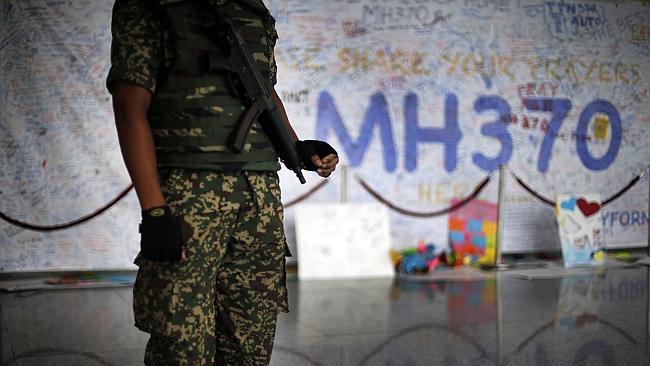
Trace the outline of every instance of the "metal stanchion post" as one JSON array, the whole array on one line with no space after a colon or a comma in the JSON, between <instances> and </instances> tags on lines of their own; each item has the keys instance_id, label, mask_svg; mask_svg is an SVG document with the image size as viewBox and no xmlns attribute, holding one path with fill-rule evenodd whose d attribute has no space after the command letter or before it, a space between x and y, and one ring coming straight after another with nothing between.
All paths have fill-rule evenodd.
<instances>
[{"instance_id":1,"label":"metal stanchion post","mask_svg":"<svg viewBox=\"0 0 650 366\"><path fill-rule=\"evenodd\" d=\"M502 247L504 227L505 212L506 176L506 164L500 164L499 167L498 205L497 228L497 233L495 243L495 266L498 270L504 268L505 266L502 262Z\"/></svg>"},{"instance_id":2,"label":"metal stanchion post","mask_svg":"<svg viewBox=\"0 0 650 366\"><path fill-rule=\"evenodd\" d=\"M340 202L343 203L347 203L349 200L348 192L349 170L349 166L345 165L342 168L342 174L340 192Z\"/></svg>"},{"instance_id":3,"label":"metal stanchion post","mask_svg":"<svg viewBox=\"0 0 650 366\"><path fill-rule=\"evenodd\" d=\"M497 339L497 365L503 365L504 361L504 339L503 320L503 304L501 286L502 276L500 272L496 272L496 297L497 319L496 323Z\"/></svg>"},{"instance_id":4,"label":"metal stanchion post","mask_svg":"<svg viewBox=\"0 0 650 366\"><path fill-rule=\"evenodd\" d=\"M646 327L647 325L646 331L647 339L650 339L650 291L646 291L647 293L647 312ZM647 229L647 252L649 258L650 256L650 221L646 223ZM648 215L650 215L650 166L649 164L648 171L644 174L648 174ZM650 265L647 268L647 280L650 284ZM650 354L650 342L647 343L646 350Z\"/></svg>"}]
</instances>

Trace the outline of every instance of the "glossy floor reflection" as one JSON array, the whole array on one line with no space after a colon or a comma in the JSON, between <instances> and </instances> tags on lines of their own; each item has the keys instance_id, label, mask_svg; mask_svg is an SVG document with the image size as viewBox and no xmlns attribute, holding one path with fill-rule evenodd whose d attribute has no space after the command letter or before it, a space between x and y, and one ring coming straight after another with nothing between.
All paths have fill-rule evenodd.
<instances>
[{"instance_id":1,"label":"glossy floor reflection","mask_svg":"<svg viewBox=\"0 0 650 366\"><path fill-rule=\"evenodd\" d=\"M376 365L395 366L430 365L650 365L648 267L610 269L599 274L558 279L526 281L502 273L487 279L471 281L419 282L392 280L353 280L347 281L289 282L291 314L280 314L272 365ZM0 325L3 365L141 365L146 336L132 327L131 288L116 289L68 290L1 295L2 315Z\"/></svg>"}]
</instances>

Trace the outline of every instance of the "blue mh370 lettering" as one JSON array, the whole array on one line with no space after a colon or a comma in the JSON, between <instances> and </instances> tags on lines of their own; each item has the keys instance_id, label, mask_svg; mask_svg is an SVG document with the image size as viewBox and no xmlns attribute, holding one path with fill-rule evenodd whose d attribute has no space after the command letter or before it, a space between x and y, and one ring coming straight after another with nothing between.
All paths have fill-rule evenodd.
<instances>
[{"instance_id":1,"label":"blue mh370 lettering","mask_svg":"<svg viewBox=\"0 0 650 366\"><path fill-rule=\"evenodd\" d=\"M326 140L331 129L338 138L352 166L359 166L362 162L376 127L378 128L383 149L384 165L386 171L393 172L397 167L397 157L393 129L385 96L381 93L372 94L356 140L351 137L331 95L325 91L319 95L317 118L316 135L318 139ZM452 93L446 94L444 102L443 127L420 127L418 115L418 96L411 92L404 97L404 168L410 172L416 170L418 162L418 145L424 143L437 143L443 145L445 169L449 172L456 170L458 162L457 155L458 145L463 136L458 123L459 114L457 96ZM618 154L622 139L622 125L619 112L610 102L602 99L596 99L587 105L580 114L576 131L576 136L587 136L590 122L596 114L606 115L609 120L611 132L610 146L602 157L594 157L588 149L588 141L584 139L576 139L576 151L583 165L593 171L605 170L614 162ZM513 153L513 140L505 121L511 121L511 108L507 101L498 96L479 96L474 102L474 111L479 114L490 111L496 112L497 119L481 126L481 134L494 138L500 145L500 152L495 156L487 156L477 150L472 156L473 164L486 171L494 170L502 163L508 163ZM549 127L542 142L537 165L538 170L543 173L548 171L555 139L559 134L560 129L572 107L571 100L563 98L530 98L522 100L526 110L549 113L550 117Z\"/></svg>"}]
</instances>

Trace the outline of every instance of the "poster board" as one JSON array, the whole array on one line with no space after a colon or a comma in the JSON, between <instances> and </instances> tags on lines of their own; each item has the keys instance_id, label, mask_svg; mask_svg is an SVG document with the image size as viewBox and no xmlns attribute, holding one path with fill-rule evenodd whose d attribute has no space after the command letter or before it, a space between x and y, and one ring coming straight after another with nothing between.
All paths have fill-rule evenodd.
<instances>
[{"instance_id":1,"label":"poster board","mask_svg":"<svg viewBox=\"0 0 650 366\"><path fill-rule=\"evenodd\" d=\"M559 234L562 246L562 254L565 267L603 265L606 258L604 251L603 232L601 213L601 202L599 194L561 195L557 196L556 215L559 228Z\"/></svg>"},{"instance_id":2,"label":"poster board","mask_svg":"<svg viewBox=\"0 0 650 366\"><path fill-rule=\"evenodd\" d=\"M296 228L298 267L298 275L301 280L347 278L390 277L394 276L394 269L390 257L390 226L387 208L379 204L304 204L296 207Z\"/></svg>"}]
</instances>

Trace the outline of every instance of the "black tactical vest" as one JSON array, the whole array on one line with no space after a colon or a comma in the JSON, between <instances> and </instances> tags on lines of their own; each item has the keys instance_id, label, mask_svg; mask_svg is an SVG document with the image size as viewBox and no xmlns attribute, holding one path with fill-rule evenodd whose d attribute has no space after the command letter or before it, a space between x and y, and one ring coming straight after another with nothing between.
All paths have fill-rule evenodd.
<instances>
[{"instance_id":1,"label":"black tactical vest","mask_svg":"<svg viewBox=\"0 0 650 366\"><path fill-rule=\"evenodd\" d=\"M205 30L206 25L215 22L209 14L187 1L160 1L160 9L166 18L164 24L171 36L170 47L164 47L165 51L173 52L173 61L165 73L162 83L158 84L148 115L154 137L158 166L193 168L227 171L232 170L279 170L279 165L277 156L267 135L263 132L259 121L254 122L242 153L233 153L226 146L226 142L246 105L231 89L227 71L207 64L205 55L212 55L209 62L220 61L221 50L209 37ZM277 38L273 19L260 0L213 0L211 5L223 16L231 18L244 39L253 59L264 77L271 83L273 47Z\"/></svg>"}]
</instances>

